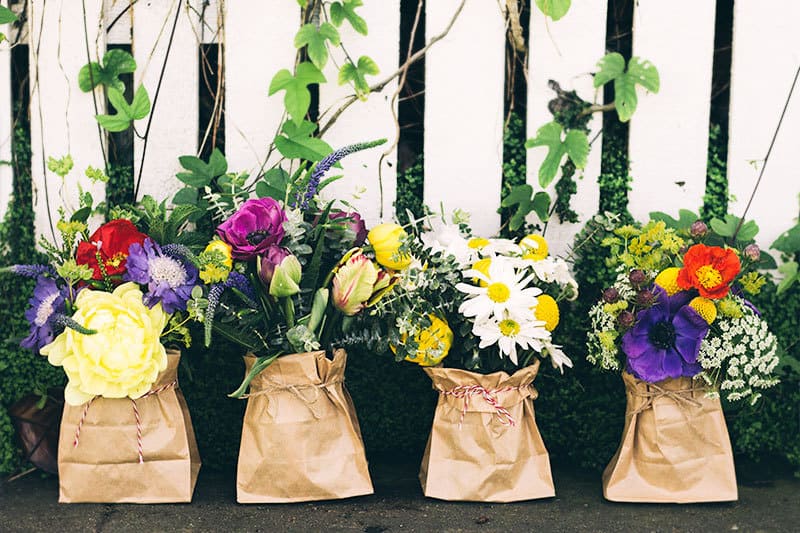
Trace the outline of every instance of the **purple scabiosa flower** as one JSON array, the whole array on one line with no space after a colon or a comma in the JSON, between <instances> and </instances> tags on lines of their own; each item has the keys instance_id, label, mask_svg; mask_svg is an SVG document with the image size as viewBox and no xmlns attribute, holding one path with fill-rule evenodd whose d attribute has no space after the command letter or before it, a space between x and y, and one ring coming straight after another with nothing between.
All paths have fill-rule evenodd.
<instances>
[{"instance_id":1,"label":"purple scabiosa flower","mask_svg":"<svg viewBox=\"0 0 800 533\"><path fill-rule=\"evenodd\" d=\"M54 340L57 326L56 319L65 313L65 291L59 288L53 279L43 276L39 276L32 297L29 301L30 306L25 313L25 317L30 324L30 335L20 342L20 346L37 351Z\"/></svg>"},{"instance_id":2,"label":"purple scabiosa flower","mask_svg":"<svg viewBox=\"0 0 800 533\"><path fill-rule=\"evenodd\" d=\"M280 204L272 198L248 199L229 219L218 226L216 232L223 241L231 246L231 254L234 259L248 261L260 255L264 254L269 247L280 243L285 233L283 225L287 219L286 214Z\"/></svg>"},{"instance_id":3,"label":"purple scabiosa flower","mask_svg":"<svg viewBox=\"0 0 800 533\"><path fill-rule=\"evenodd\" d=\"M347 155L385 143L387 139L380 139L380 140L349 145L336 150L317 163L310 177L304 193L297 193L293 207L298 206L302 210L308 209L309 202L317 192L322 177L330 168Z\"/></svg>"},{"instance_id":4,"label":"purple scabiosa flower","mask_svg":"<svg viewBox=\"0 0 800 533\"><path fill-rule=\"evenodd\" d=\"M635 325L622 337L622 349L627 357L627 368L636 377L648 382L657 382L667 378L692 377L701 371L701 366L696 362L701 343L708 332L710 326L694 309L687 305L691 297L685 290L670 297L662 287L654 286L653 291L656 296L656 301L654 305L637 313Z\"/></svg>"},{"instance_id":5,"label":"purple scabiosa flower","mask_svg":"<svg viewBox=\"0 0 800 533\"><path fill-rule=\"evenodd\" d=\"M149 238L144 241L144 245L135 243L130 246L127 261L127 270L124 276L125 281L132 281L148 287L148 291L144 296L143 301L147 306L152 307L161 301L165 313L172 313L178 310L185 310L187 301L191 298L191 292L198 279L198 269L192 265L164 253L158 244Z\"/></svg>"}]
</instances>

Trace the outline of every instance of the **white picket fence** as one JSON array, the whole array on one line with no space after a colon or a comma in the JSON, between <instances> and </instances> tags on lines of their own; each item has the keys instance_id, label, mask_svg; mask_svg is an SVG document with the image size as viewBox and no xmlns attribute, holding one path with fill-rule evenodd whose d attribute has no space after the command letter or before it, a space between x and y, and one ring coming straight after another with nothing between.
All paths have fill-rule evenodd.
<instances>
[{"instance_id":1,"label":"white picket fence","mask_svg":"<svg viewBox=\"0 0 800 533\"><path fill-rule=\"evenodd\" d=\"M27 0L30 53L32 158L37 232L49 233L44 190L48 188L51 213L64 198L74 199L77 181L102 199L103 187L91 186L82 174L87 165L102 166L101 137L93 118L96 113L91 95L78 90L77 73L86 61L85 28L93 61L102 56L108 43L130 43L138 66L134 83L143 82L151 96L155 93L174 14L179 9L177 27L154 115L140 193L166 199L179 188L177 156L198 152L198 125L198 46L224 36L226 155L231 169L257 171L262 165L282 112L281 96L267 97L267 86L275 71L292 66L295 53L292 42L300 16L296 0L222 1L141 0L132 5L109 33L106 25L129 6L130 0ZM469 0L448 36L430 49L426 59L425 162L424 201L431 206L470 211L475 227L488 235L498 230L501 187L505 21L502 1ZM653 61L661 75L660 93L643 95L631 123L629 149L633 182L629 200L632 213L642 218L653 209L675 214L680 207L699 209L705 187L715 11L715 0L637 0L634 13L633 54ZM734 13L728 166L732 213L741 214L752 189L800 59L800 42L796 27L800 10L797 0L772 0L769 10L758 0L736 0ZM528 137L549 120L547 79L554 79L588 100L598 100L590 73L605 52L606 0L575 1L565 18L555 23L533 9L529 44ZM800 94L794 94L758 194L748 216L759 221L761 244L768 244L793 224L798 214L799 173L795 159L800 143ZM346 178L334 184L334 193L349 196L357 189L366 188L355 202L370 222L391 218L396 194L396 149L382 159L382 200L377 186L380 149L355 154L343 162ZM379 79L397 69L400 43L400 0L366 0L360 12L371 27L367 38L356 34L345 24L342 37L351 56L371 55L382 69ZM333 147L379 137L395 138L391 101L397 81L349 108L326 136ZM601 141L597 139L573 205L583 221L598 209ZM9 51L0 50L0 161L10 159L11 108ZM441 33L461 0L429 0L426 4L426 38ZM348 95L347 87L337 87L335 67L329 63L325 73L332 82L321 86L321 112ZM65 184L45 169L45 159L70 153L76 166ZM551 223L546 231L555 249L563 252L579 225ZM5 210L11 191L11 167L3 164L0 168L0 211ZM544 148L528 151L529 182L534 183ZM137 138L134 145L135 176L139 171L143 141ZM594 134L602 128L599 116L590 123ZM196 13L204 9L206 16L202 25Z\"/></svg>"}]
</instances>

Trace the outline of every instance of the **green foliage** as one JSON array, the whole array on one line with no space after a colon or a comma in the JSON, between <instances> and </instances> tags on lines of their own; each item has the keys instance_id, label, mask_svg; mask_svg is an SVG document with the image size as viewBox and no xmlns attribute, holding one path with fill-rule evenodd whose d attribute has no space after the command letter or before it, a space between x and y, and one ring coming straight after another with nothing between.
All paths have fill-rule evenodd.
<instances>
[{"instance_id":1,"label":"green foliage","mask_svg":"<svg viewBox=\"0 0 800 533\"><path fill-rule=\"evenodd\" d=\"M303 62L297 65L295 75L286 69L280 70L273 78L270 84L268 94L272 95L279 91L285 91L284 98L284 105L289 115L296 126L300 127L311 104L311 94L307 86L314 84L325 83L326 79L322 72L311 62Z\"/></svg>"},{"instance_id":2,"label":"green foliage","mask_svg":"<svg viewBox=\"0 0 800 533\"><path fill-rule=\"evenodd\" d=\"M721 218L727 213L728 207L727 153L727 140L726 136L718 124L712 124L709 130L709 140L706 185L701 211L702 219L708 222L712 217Z\"/></svg>"},{"instance_id":3,"label":"green foliage","mask_svg":"<svg viewBox=\"0 0 800 533\"><path fill-rule=\"evenodd\" d=\"M111 132L120 132L128 129L134 120L138 120L144 118L149 114L151 105L149 95L143 85L140 85L135 94L131 103L127 102L122 91L114 87L109 87L107 91L109 101L118 113L111 115L97 115L96 119L102 127Z\"/></svg>"},{"instance_id":4,"label":"green foliage","mask_svg":"<svg viewBox=\"0 0 800 533\"><path fill-rule=\"evenodd\" d=\"M370 92L370 88L365 75L377 75L379 72L379 68L375 62L369 56L361 56L356 64L348 62L343 65L340 70L338 80L339 86L348 82L352 82L358 97L364 101Z\"/></svg>"},{"instance_id":5,"label":"green foliage","mask_svg":"<svg viewBox=\"0 0 800 533\"><path fill-rule=\"evenodd\" d=\"M577 168L585 168L589 149L588 139L585 132L578 130L569 130L562 140L563 127L554 121L539 128L534 138L528 140L525 144L526 148L544 146L548 147L548 152L538 172L539 183L542 188L546 188L554 179L563 158L566 154Z\"/></svg>"},{"instance_id":6,"label":"green foliage","mask_svg":"<svg viewBox=\"0 0 800 533\"><path fill-rule=\"evenodd\" d=\"M0 24L6 24L15 22L19 19L16 14L8 8L4 6L0 6ZM0 31L0 44L7 39L5 35Z\"/></svg>"},{"instance_id":7,"label":"green foliage","mask_svg":"<svg viewBox=\"0 0 800 533\"><path fill-rule=\"evenodd\" d=\"M557 21L565 16L569 10L571 4L571 0L534 0L537 6L546 16L550 17L553 21Z\"/></svg>"},{"instance_id":8,"label":"green foliage","mask_svg":"<svg viewBox=\"0 0 800 533\"><path fill-rule=\"evenodd\" d=\"M560 222L564 222L575 223L579 221L578 215L570 206L570 200L577 192L577 184L574 179L576 168L569 159L562 166L562 175L555 187L556 193L556 199L553 208L553 212L557 215Z\"/></svg>"},{"instance_id":9,"label":"green foliage","mask_svg":"<svg viewBox=\"0 0 800 533\"><path fill-rule=\"evenodd\" d=\"M313 162L319 161L334 150L328 143L321 139L313 136L317 128L316 124L307 120L303 120L298 124L288 121L284 123L281 129L281 133L275 138L274 142L277 149L284 157L301 159Z\"/></svg>"},{"instance_id":10,"label":"green foliage","mask_svg":"<svg viewBox=\"0 0 800 533\"><path fill-rule=\"evenodd\" d=\"M335 26L339 27L345 19L350 23L354 30L363 35L367 35L368 31L366 21L355 12L355 8L363 5L362 0L343 0L342 2L338 1L333 2L330 7L330 16L332 21Z\"/></svg>"},{"instance_id":11,"label":"green foliage","mask_svg":"<svg viewBox=\"0 0 800 533\"><path fill-rule=\"evenodd\" d=\"M89 92L99 85L105 86L108 88L113 88L120 92L124 92L125 88L124 83L118 78L122 74L135 72L137 66L134 58L129 52L118 49L113 49L106 52L104 56L101 64L97 62L92 62L83 66L80 70L78 76L79 89L84 92Z\"/></svg>"},{"instance_id":12,"label":"green foliage","mask_svg":"<svg viewBox=\"0 0 800 533\"><path fill-rule=\"evenodd\" d=\"M328 59L327 41L337 47L340 43L340 38L338 30L334 26L326 22L318 26L311 24L304 24L298 31L295 37L294 42L295 47L299 49L306 45L309 59L320 70L324 67Z\"/></svg>"},{"instance_id":13,"label":"green foliage","mask_svg":"<svg viewBox=\"0 0 800 533\"><path fill-rule=\"evenodd\" d=\"M601 156L601 173L598 179L600 191L600 199L599 212L611 212L631 219L627 209L628 200L627 193L630 188L631 179L627 155L627 140L622 123L612 119L605 128L603 140L603 150Z\"/></svg>"},{"instance_id":14,"label":"green foliage","mask_svg":"<svg viewBox=\"0 0 800 533\"><path fill-rule=\"evenodd\" d=\"M423 216L425 210L422 197L423 185L424 160L422 154L416 158L415 163L400 174L397 180L397 194L395 204L395 210L399 222L404 225L410 222L407 212L411 212L415 219Z\"/></svg>"},{"instance_id":15,"label":"green foliage","mask_svg":"<svg viewBox=\"0 0 800 533\"><path fill-rule=\"evenodd\" d=\"M549 213L550 201L549 195L543 191L539 191L534 194L532 186L526 184L513 186L508 194L502 199L501 207L508 208L516 205L517 206L513 213L509 222L509 228L512 233L524 226L526 216L530 213L536 213L540 220L547 221Z\"/></svg>"},{"instance_id":16,"label":"green foliage","mask_svg":"<svg viewBox=\"0 0 800 533\"><path fill-rule=\"evenodd\" d=\"M649 61L634 57L629 60L626 70L624 56L615 52L606 55L598 63L599 70L594 76L594 85L596 89L611 81L614 81L615 104L620 122L627 122L632 116L638 104L638 98L636 92L636 85L640 85L649 91L655 93L659 91L660 83L658 71Z\"/></svg>"}]
</instances>

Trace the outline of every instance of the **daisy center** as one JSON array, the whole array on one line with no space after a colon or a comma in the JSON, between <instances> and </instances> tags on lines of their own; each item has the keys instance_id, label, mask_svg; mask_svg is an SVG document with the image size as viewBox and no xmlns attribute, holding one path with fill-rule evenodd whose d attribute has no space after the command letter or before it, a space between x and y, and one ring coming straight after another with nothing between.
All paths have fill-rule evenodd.
<instances>
[{"instance_id":1,"label":"daisy center","mask_svg":"<svg viewBox=\"0 0 800 533\"><path fill-rule=\"evenodd\" d=\"M720 272L711 265L704 265L697 269L696 274L698 280L703 287L707 289L717 287L722 281L722 276Z\"/></svg>"},{"instance_id":2,"label":"daisy center","mask_svg":"<svg viewBox=\"0 0 800 533\"><path fill-rule=\"evenodd\" d=\"M151 277L154 281L166 283L173 288L185 284L187 277L185 269L176 261L168 257L159 256L151 259L148 263Z\"/></svg>"},{"instance_id":3,"label":"daisy center","mask_svg":"<svg viewBox=\"0 0 800 533\"><path fill-rule=\"evenodd\" d=\"M520 330L520 325L515 321L511 319L505 319L499 323L499 329L502 335L506 337L513 337L519 334Z\"/></svg>"},{"instance_id":4,"label":"daisy center","mask_svg":"<svg viewBox=\"0 0 800 533\"><path fill-rule=\"evenodd\" d=\"M472 249L476 249L480 250L486 246L490 243L488 239L484 238L473 238L468 241L468 246Z\"/></svg>"},{"instance_id":5,"label":"daisy center","mask_svg":"<svg viewBox=\"0 0 800 533\"><path fill-rule=\"evenodd\" d=\"M665 321L661 321L652 326L648 333L648 341L656 347L662 349L673 348L676 338L674 326L670 323Z\"/></svg>"},{"instance_id":6,"label":"daisy center","mask_svg":"<svg viewBox=\"0 0 800 533\"><path fill-rule=\"evenodd\" d=\"M53 313L53 304L60 294L55 293L54 294L48 295L41 303L37 309L35 321L35 324L40 327L44 325Z\"/></svg>"},{"instance_id":7,"label":"daisy center","mask_svg":"<svg viewBox=\"0 0 800 533\"><path fill-rule=\"evenodd\" d=\"M510 290L506 284L498 282L496 282L489 285L487 289L487 295L489 299L496 303L501 303L506 302L509 298L511 293Z\"/></svg>"}]
</instances>

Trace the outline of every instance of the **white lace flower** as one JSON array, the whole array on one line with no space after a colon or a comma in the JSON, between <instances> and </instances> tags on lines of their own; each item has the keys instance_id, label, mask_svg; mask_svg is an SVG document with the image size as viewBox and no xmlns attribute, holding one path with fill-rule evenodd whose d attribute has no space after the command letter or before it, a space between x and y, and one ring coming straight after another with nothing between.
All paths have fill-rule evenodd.
<instances>
[{"instance_id":1,"label":"white lace flower","mask_svg":"<svg viewBox=\"0 0 800 533\"><path fill-rule=\"evenodd\" d=\"M531 315L531 308L535 307L537 301L535 297L542 293L541 289L534 287L527 287L533 276L525 277L525 272L517 272L512 263L501 256L492 260L488 269L488 275L475 269L471 269L464 272L464 277L482 282L482 287L464 283L460 283L455 286L459 291L473 295L461 304L458 311L466 317L475 317L477 322L493 316L498 320L502 320L507 312L515 316L523 316Z\"/></svg>"}]
</instances>

